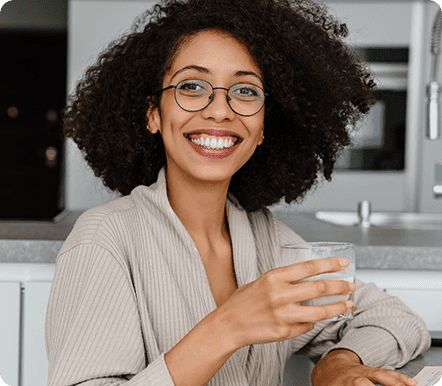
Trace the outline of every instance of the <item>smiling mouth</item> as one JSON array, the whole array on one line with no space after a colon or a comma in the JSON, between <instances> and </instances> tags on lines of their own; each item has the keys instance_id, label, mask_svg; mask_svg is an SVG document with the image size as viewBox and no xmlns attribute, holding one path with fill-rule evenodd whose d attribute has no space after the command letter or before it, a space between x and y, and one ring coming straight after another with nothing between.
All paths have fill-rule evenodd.
<instances>
[{"instance_id":1,"label":"smiling mouth","mask_svg":"<svg viewBox=\"0 0 442 386\"><path fill-rule=\"evenodd\" d=\"M184 136L195 144L203 148L210 150L218 150L229 149L243 141L240 138L235 136L224 136L220 137L216 136L212 136L205 134L189 134Z\"/></svg>"}]
</instances>

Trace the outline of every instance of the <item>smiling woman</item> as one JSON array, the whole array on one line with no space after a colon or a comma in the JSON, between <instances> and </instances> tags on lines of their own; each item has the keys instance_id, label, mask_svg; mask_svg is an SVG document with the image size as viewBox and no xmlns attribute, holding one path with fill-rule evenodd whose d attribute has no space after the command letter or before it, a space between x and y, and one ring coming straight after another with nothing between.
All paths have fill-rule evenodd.
<instances>
[{"instance_id":1,"label":"smiling woman","mask_svg":"<svg viewBox=\"0 0 442 386\"><path fill-rule=\"evenodd\" d=\"M347 30L327 15L325 9L307 0L165 0L141 17L132 32L108 47L79 83L66 108L64 117L65 131L85 153L86 160L106 185L125 196L82 214L59 254L47 312L46 339L49 362L49 386L89 385L246 386L281 385L286 358L294 352L310 356L323 355L312 375L313 386L336 386L360 384L413 385L408 376L376 367L399 367L430 346L430 338L423 321L397 299L369 284L321 280L300 282L309 277L345 269L349 261L335 258L299 263L280 268L279 245L302 241L300 237L274 218L266 207L284 198L289 201L301 198L315 182L319 172L330 178L337 150L350 142L347 127L370 109L374 84L370 76L340 40ZM308 299L354 293L354 301L318 306L304 306ZM354 319L333 323L319 322L347 312L354 306Z\"/></svg>"},{"instance_id":2,"label":"smiling woman","mask_svg":"<svg viewBox=\"0 0 442 386\"><path fill-rule=\"evenodd\" d=\"M168 180L177 179L176 173L182 173L186 181L217 182L216 189L227 193L231 178L250 158L262 141L264 126L264 96L261 71L248 52L247 48L230 35L211 30L198 33L182 44L178 53L175 57L169 73L164 77L162 95L160 106L148 112L149 131L153 134L160 132L165 147L167 164L166 175ZM227 140L228 149L218 149L218 143L222 148ZM178 82L179 88L169 86L173 82ZM256 90L260 90L261 98L254 96L258 95ZM213 87L209 81L213 83L219 87ZM259 82L257 86L250 82ZM246 97L247 92L252 95ZM183 190L179 189L181 195Z\"/></svg>"},{"instance_id":3,"label":"smiling woman","mask_svg":"<svg viewBox=\"0 0 442 386\"><path fill-rule=\"evenodd\" d=\"M89 164L108 188L126 195L140 184L149 185L155 182L159 171L166 163L162 135L146 136L146 114L150 102L154 109L165 93L156 94L158 90L177 84L175 71L189 71L183 67L170 72L175 57L198 32L205 30L216 30L231 35L248 53L256 71L244 68L237 68L238 73L232 85L248 74L246 82L261 86L268 95L265 100L265 142L232 178L229 190L247 211L255 211L274 204L285 198L285 202L299 201L314 186L320 173L330 180L338 150L350 144L348 127L366 113L374 102L372 91L376 87L363 63L353 56L341 40L348 33L347 28L328 16L325 8L309 1L243 1L237 4L233 0L224 2L173 2L170 7L160 4L140 16L131 33L125 35L102 54L97 63L88 70L68 104L65 116L65 131L84 151ZM170 84L162 82L167 72L172 78ZM195 69L194 74L206 74L207 69ZM185 66L198 66L196 62ZM215 90L215 94L226 92Z\"/></svg>"}]
</instances>

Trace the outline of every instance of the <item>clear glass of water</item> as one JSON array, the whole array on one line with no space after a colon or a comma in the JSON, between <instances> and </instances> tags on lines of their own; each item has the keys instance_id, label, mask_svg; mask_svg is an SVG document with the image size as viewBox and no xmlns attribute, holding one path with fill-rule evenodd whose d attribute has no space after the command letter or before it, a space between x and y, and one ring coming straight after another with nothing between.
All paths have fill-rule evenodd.
<instances>
[{"instance_id":1,"label":"clear glass of water","mask_svg":"<svg viewBox=\"0 0 442 386\"><path fill-rule=\"evenodd\" d=\"M301 280L298 282L306 282L318 280L345 280L354 283L355 279L355 253L354 244L342 242L313 242L309 243L304 243L288 244L281 246L281 262L280 266L284 266L316 259L325 259L334 257L347 258L350 262L346 269L338 272L322 274ZM348 295L339 295L316 298L302 303L304 305L313 306L333 304L343 300L353 300L353 294ZM353 318L353 312L350 310L344 314L333 318L320 321L336 321Z\"/></svg>"}]
</instances>

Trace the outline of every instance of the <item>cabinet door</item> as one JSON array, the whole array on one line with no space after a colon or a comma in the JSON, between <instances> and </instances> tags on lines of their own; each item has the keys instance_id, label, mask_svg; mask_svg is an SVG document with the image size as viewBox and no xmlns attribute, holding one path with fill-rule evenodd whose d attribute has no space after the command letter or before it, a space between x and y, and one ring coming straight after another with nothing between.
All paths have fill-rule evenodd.
<instances>
[{"instance_id":1,"label":"cabinet door","mask_svg":"<svg viewBox=\"0 0 442 386\"><path fill-rule=\"evenodd\" d=\"M442 290L425 290L393 289L387 288L386 292L392 296L396 296L404 302L410 309L416 313L425 321L427 329L431 331L442 331Z\"/></svg>"},{"instance_id":2,"label":"cabinet door","mask_svg":"<svg viewBox=\"0 0 442 386\"><path fill-rule=\"evenodd\" d=\"M0 375L3 381L10 386L19 386L19 367L20 323L20 308L21 288L19 282L0 282Z\"/></svg>"},{"instance_id":3,"label":"cabinet door","mask_svg":"<svg viewBox=\"0 0 442 386\"><path fill-rule=\"evenodd\" d=\"M46 311L52 282L26 282L25 289L23 319L22 377L22 381L21 386L43 386L47 385L48 363L44 340Z\"/></svg>"},{"instance_id":4,"label":"cabinet door","mask_svg":"<svg viewBox=\"0 0 442 386\"><path fill-rule=\"evenodd\" d=\"M381 289L393 296L397 296L402 301L414 312L418 314L425 322L427 329L431 331L442 331L442 273L439 271L401 270L377 270L361 269L356 271L356 277L367 283L373 282Z\"/></svg>"}]
</instances>

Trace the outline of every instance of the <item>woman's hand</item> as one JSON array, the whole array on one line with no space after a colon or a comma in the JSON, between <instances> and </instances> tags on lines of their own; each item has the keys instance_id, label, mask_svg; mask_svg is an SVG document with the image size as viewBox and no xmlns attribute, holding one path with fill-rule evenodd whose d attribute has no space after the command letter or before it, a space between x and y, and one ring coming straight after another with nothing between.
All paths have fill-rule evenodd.
<instances>
[{"instance_id":1,"label":"woman's hand","mask_svg":"<svg viewBox=\"0 0 442 386\"><path fill-rule=\"evenodd\" d=\"M216 311L219 315L219 321L228 325L228 330L234 346L238 348L251 344L271 342L286 340L306 333L313 329L316 321L328 319L347 312L353 306L352 302L341 302L329 305L315 306L305 306L300 303L316 298L327 296L351 294L356 288L355 284L340 280L322 280L300 283L298 281L321 274L340 271L346 268L348 264L348 259L331 258L307 261L268 271L255 281L241 287L222 305Z\"/></svg>"},{"instance_id":2,"label":"woman's hand","mask_svg":"<svg viewBox=\"0 0 442 386\"><path fill-rule=\"evenodd\" d=\"M361 364L359 357L352 351L339 349L331 352L319 361L314 368L311 375L312 386L372 386L376 384L387 386L414 386L418 383L411 378L403 374L394 371L370 367Z\"/></svg>"}]
</instances>

